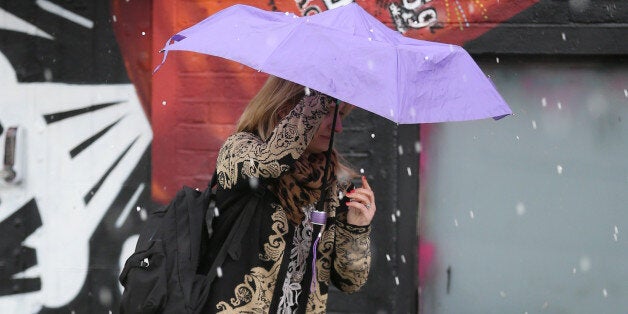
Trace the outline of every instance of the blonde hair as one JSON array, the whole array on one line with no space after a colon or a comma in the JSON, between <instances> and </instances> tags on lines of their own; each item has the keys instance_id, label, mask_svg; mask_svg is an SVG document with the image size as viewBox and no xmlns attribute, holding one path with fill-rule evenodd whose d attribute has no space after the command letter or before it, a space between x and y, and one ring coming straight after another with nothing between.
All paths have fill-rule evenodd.
<instances>
[{"instance_id":1,"label":"blonde hair","mask_svg":"<svg viewBox=\"0 0 628 314\"><path fill-rule=\"evenodd\" d=\"M270 136L282 117L295 107L298 102L305 96L305 87L296 83L271 75L258 92L251 100L246 107L239 119L236 128L236 132L246 132L253 133L259 136L262 140L266 141ZM340 181L345 181L359 176L334 149L333 151L337 158L334 158L336 169L336 175Z\"/></svg>"}]
</instances>

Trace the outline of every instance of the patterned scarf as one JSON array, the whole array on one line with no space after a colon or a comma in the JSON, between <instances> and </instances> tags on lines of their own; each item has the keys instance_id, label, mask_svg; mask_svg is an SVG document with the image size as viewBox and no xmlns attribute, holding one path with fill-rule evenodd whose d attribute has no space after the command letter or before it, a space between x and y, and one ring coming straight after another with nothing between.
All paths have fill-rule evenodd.
<instances>
[{"instance_id":1,"label":"patterned scarf","mask_svg":"<svg viewBox=\"0 0 628 314\"><path fill-rule=\"evenodd\" d=\"M298 225L304 220L305 216L302 210L304 206L318 202L321 194L322 182L326 158L324 153L314 154L304 153L295 163L290 171L279 178L279 183L275 188L275 192L278 197L281 204L287 214L288 219L296 225ZM330 171L332 175L328 176L328 191L325 209L329 206L330 202L334 202L333 194L337 191L334 167L336 160L336 155L332 154L331 158Z\"/></svg>"}]
</instances>

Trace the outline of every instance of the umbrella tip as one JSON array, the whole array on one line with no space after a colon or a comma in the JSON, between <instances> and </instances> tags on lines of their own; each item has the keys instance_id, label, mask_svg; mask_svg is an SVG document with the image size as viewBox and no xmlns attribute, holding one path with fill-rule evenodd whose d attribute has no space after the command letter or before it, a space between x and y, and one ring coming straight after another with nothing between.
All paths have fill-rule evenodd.
<instances>
[{"instance_id":1,"label":"umbrella tip","mask_svg":"<svg viewBox=\"0 0 628 314\"><path fill-rule=\"evenodd\" d=\"M494 120L497 121L508 116L513 115L511 114L503 114L505 115L501 115L493 117Z\"/></svg>"}]
</instances>

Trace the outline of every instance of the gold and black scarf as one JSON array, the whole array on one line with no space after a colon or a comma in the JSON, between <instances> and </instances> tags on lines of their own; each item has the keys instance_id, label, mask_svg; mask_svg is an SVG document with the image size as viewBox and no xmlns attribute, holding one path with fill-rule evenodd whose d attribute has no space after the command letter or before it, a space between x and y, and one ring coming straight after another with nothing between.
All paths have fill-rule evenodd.
<instances>
[{"instance_id":1,"label":"gold and black scarf","mask_svg":"<svg viewBox=\"0 0 628 314\"><path fill-rule=\"evenodd\" d=\"M326 158L324 153L315 154L305 153L294 163L291 170L280 177L275 192L290 221L296 225L300 224L305 217L302 208L308 205L313 204L318 202L321 194L322 182ZM334 175L335 171L336 154L332 154L328 178L326 205L326 211L333 199L337 189L336 179Z\"/></svg>"}]
</instances>

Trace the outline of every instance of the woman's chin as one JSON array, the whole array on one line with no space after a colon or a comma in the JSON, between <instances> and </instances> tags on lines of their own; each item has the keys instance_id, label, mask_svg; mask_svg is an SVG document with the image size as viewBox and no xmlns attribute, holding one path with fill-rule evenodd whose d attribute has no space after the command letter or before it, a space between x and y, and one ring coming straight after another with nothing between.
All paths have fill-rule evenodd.
<instances>
[{"instance_id":1,"label":"woman's chin","mask_svg":"<svg viewBox=\"0 0 628 314\"><path fill-rule=\"evenodd\" d=\"M322 153L326 151L328 149L320 145L311 145L307 147L306 151L310 153Z\"/></svg>"}]
</instances>

